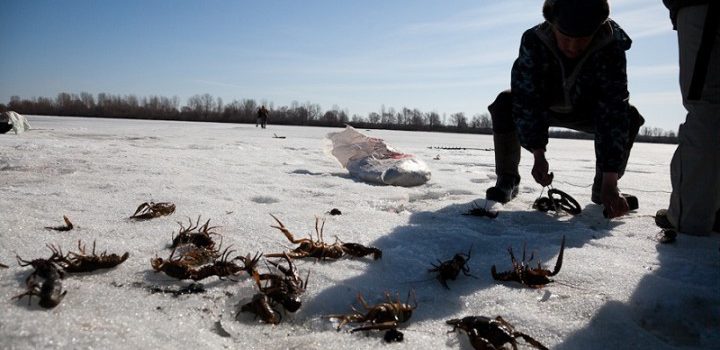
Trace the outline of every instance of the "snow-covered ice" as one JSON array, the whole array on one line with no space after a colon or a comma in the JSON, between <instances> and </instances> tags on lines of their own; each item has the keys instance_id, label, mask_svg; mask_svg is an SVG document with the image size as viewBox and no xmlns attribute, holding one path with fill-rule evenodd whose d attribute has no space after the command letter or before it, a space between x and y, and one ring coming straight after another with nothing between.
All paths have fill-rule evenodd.
<instances>
[{"instance_id":1,"label":"snow-covered ice","mask_svg":"<svg viewBox=\"0 0 720 350\"><path fill-rule=\"evenodd\" d=\"M433 176L427 184L409 188L373 185L353 180L326 151L325 134L342 129L269 125L265 130L250 125L28 116L34 130L25 133L0 135L0 262L10 267L0 270L0 349L63 348L108 348L377 349L471 349L466 335L449 332L446 320L470 315L501 316L551 349L720 349L720 235L697 237L680 235L675 244L657 244L653 213L667 204L670 192L669 165L674 145L636 144L620 188L639 197L640 209L621 219L604 220L601 207L590 203L590 187L595 166L592 141L552 139L547 150L556 186L579 200L584 211L578 216L537 212L530 207L542 189L530 179L531 156L524 151L521 166L522 183L519 197L501 208L497 220L461 215L475 203L483 206L485 189L494 183L493 157L491 136L374 130L363 133L384 139L393 147L427 161ZM300 238L314 231L315 216L325 217L325 236L382 248L382 260L296 261L301 275L311 272L302 308L276 326L234 321L235 305L255 293L252 281L244 276L238 281L203 280L207 293L177 296L149 291L153 288L177 288L189 285L151 270L150 258L169 256L167 246L182 221L201 216L217 226L225 247L231 245L239 254L280 252L293 246L273 225L272 213ZM47 243L74 251L79 239L111 253L130 252L130 258L117 268L67 277L62 282L68 294L57 308L48 310L11 298L25 290L24 280L33 269L17 266L15 255L25 259L48 258ZM400 343L384 344L381 331L367 335L335 331L324 315L350 312L358 292L371 303L381 302L385 290L404 298L414 288L419 306L401 329L406 338ZM503 271L511 267L507 247L520 251L524 243L548 267L555 263L563 234L567 241L563 266L554 283L538 290L494 281L489 272L493 264ZM445 289L427 270L436 262L471 249L470 272L478 278L460 276ZM175 214L141 222L127 220L140 203L152 201L176 203ZM44 227L61 225L64 214L77 226L70 232L47 231ZM325 214L336 207L343 215ZM455 151L428 147L460 147ZM530 347L519 339L521 349Z\"/></svg>"}]
</instances>

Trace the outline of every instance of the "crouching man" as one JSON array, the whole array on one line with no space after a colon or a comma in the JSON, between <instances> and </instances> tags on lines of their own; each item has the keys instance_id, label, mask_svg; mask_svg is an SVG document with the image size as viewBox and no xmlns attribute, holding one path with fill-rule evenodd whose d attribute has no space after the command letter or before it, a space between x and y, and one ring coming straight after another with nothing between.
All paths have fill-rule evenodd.
<instances>
[{"instance_id":1,"label":"crouching man","mask_svg":"<svg viewBox=\"0 0 720 350\"><path fill-rule=\"evenodd\" d=\"M543 6L543 14L546 21L526 31L522 37L519 55L512 67L511 90L502 92L489 107L493 125L497 183L487 190L487 199L503 203L510 201L517 195L520 176L518 170L521 146L534 154L532 176L542 187L551 184L552 180L545 154L548 141L548 128L552 126L563 127L595 134L596 173L593 181L591 201L604 205L609 217L623 216L629 211L628 203L618 190L618 179L623 175L634 140L644 120L635 107L631 106L628 101L625 51L630 48L631 40L618 24L608 18L609 6L606 0L546 0Z\"/></svg>"}]
</instances>

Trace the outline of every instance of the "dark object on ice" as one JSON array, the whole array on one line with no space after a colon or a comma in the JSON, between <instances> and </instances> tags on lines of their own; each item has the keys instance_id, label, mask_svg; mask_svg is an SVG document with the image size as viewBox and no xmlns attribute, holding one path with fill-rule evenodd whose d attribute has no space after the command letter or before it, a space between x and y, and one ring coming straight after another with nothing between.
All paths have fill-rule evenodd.
<instances>
[{"instance_id":1,"label":"dark object on ice","mask_svg":"<svg viewBox=\"0 0 720 350\"><path fill-rule=\"evenodd\" d=\"M449 332L454 332L458 329L462 330L467 334L474 349L497 349L504 348L505 344L510 343L513 349L517 349L517 342L514 338L522 338L533 347L543 350L548 349L538 341L524 333L516 331L512 325L499 316L493 319L483 316L468 316L461 319L455 319L447 320L446 323L454 328Z\"/></svg>"},{"instance_id":2,"label":"dark object on ice","mask_svg":"<svg viewBox=\"0 0 720 350\"><path fill-rule=\"evenodd\" d=\"M129 253L125 252L122 256L114 253L108 254L104 251L98 256L95 251L96 244L93 240L92 254L88 255L85 250L85 245L81 245L81 240L78 240L78 253L73 252L63 255L61 249L52 245L47 246L52 251L54 256L58 256L56 264L68 273L78 273L91 272L100 269L107 269L115 267L123 263L129 257Z\"/></svg>"},{"instance_id":3,"label":"dark object on ice","mask_svg":"<svg viewBox=\"0 0 720 350\"><path fill-rule=\"evenodd\" d=\"M279 136L275 134L273 134L273 138L281 139L285 139L287 137L283 136Z\"/></svg>"},{"instance_id":4,"label":"dark object on ice","mask_svg":"<svg viewBox=\"0 0 720 350\"><path fill-rule=\"evenodd\" d=\"M360 293L357 295L357 299L363 307L365 314L353 307L353 313L345 315L341 314L323 316L328 319L336 319L340 321L336 329L337 331L341 330L343 326L350 323L360 325L351 330L350 333L361 331L384 330L389 330L396 329L400 323L404 323L410 319L414 310L418 307L417 300L414 290L410 290L406 302L402 303L398 295L397 301L392 300L389 292L385 292L386 302L370 306L364 299ZM412 295L414 300L413 305L410 304L410 295Z\"/></svg>"},{"instance_id":5,"label":"dark object on ice","mask_svg":"<svg viewBox=\"0 0 720 350\"><path fill-rule=\"evenodd\" d=\"M444 287L449 290L446 280L455 280L461 271L466 276L477 278L469 273L470 270L466 263L470 260L470 257L472 247L471 247L467 254L461 253L455 254L452 259L442 262L438 260L440 265L432 264L433 268L428 270L428 272L439 272L437 278Z\"/></svg>"},{"instance_id":6,"label":"dark object on ice","mask_svg":"<svg viewBox=\"0 0 720 350\"><path fill-rule=\"evenodd\" d=\"M582 212L579 203L572 197L566 193L557 189L552 188L548 190L548 197L541 197L536 200L533 205L533 208L540 211L546 212L551 210L557 212L562 210L572 215L576 215Z\"/></svg>"},{"instance_id":7,"label":"dark object on ice","mask_svg":"<svg viewBox=\"0 0 720 350\"><path fill-rule=\"evenodd\" d=\"M404 334L396 329L394 328L389 330L384 334L384 340L389 343L396 342L402 342L404 339Z\"/></svg>"},{"instance_id":8,"label":"dark object on ice","mask_svg":"<svg viewBox=\"0 0 720 350\"><path fill-rule=\"evenodd\" d=\"M174 297L177 297L181 295L190 294L194 294L205 293L206 291L203 284L199 283L191 283L191 284L183 288L177 290L169 289L162 289L158 287L154 287L150 288L150 292L154 294L155 293L162 293L173 294Z\"/></svg>"},{"instance_id":9,"label":"dark object on ice","mask_svg":"<svg viewBox=\"0 0 720 350\"><path fill-rule=\"evenodd\" d=\"M666 244L675 242L677 237L677 233L675 230L671 229L664 229L656 235L656 239L657 239L659 243Z\"/></svg>"},{"instance_id":10,"label":"dark object on ice","mask_svg":"<svg viewBox=\"0 0 720 350\"><path fill-rule=\"evenodd\" d=\"M282 314L273 308L271 304L272 303L268 296L264 293L258 293L253 296L252 301L241 306L239 310L235 315L235 319L238 320L241 312L246 312L253 313L256 318L260 318L263 322L274 325L280 323L282 319Z\"/></svg>"},{"instance_id":11,"label":"dark object on ice","mask_svg":"<svg viewBox=\"0 0 720 350\"><path fill-rule=\"evenodd\" d=\"M497 218L497 217L499 213L496 211L490 211L483 207L479 207L476 203L473 202L473 207L468 211L462 214L465 215L474 216L487 217L492 219Z\"/></svg>"},{"instance_id":12,"label":"dark object on ice","mask_svg":"<svg viewBox=\"0 0 720 350\"><path fill-rule=\"evenodd\" d=\"M147 220L158 217L172 214L175 210L175 206L173 203L165 202L161 202L157 203L153 202L146 202L139 205L135 212L129 219L142 220Z\"/></svg>"},{"instance_id":13,"label":"dark object on ice","mask_svg":"<svg viewBox=\"0 0 720 350\"><path fill-rule=\"evenodd\" d=\"M519 189L520 176L517 176L502 175L497 178L496 185L487 189L486 194L486 199L504 204L508 202L517 196Z\"/></svg>"},{"instance_id":14,"label":"dark object on ice","mask_svg":"<svg viewBox=\"0 0 720 350\"><path fill-rule=\"evenodd\" d=\"M175 296L186 294L192 294L205 293L206 291L203 284L201 283L192 283L186 287L179 290L175 293L174 292Z\"/></svg>"},{"instance_id":15,"label":"dark object on ice","mask_svg":"<svg viewBox=\"0 0 720 350\"><path fill-rule=\"evenodd\" d=\"M541 288L554 280L547 278L558 274L562 266L565 243L565 236L563 236L560 251L553 271L545 269L538 263L536 268L531 267L534 254L532 254L528 260L525 260L525 247L523 247L522 261L517 261L510 246L508 249L512 264L512 270L505 272L497 273L495 265L492 266L491 271L492 276L495 280L504 281L515 281L532 288Z\"/></svg>"},{"instance_id":16,"label":"dark object on ice","mask_svg":"<svg viewBox=\"0 0 720 350\"><path fill-rule=\"evenodd\" d=\"M258 288L262 294L266 295L272 305L281 304L287 312L295 313L302 305L301 297L305 290L309 276L309 271L304 282L300 277L295 266L288 255L284 253L283 257L286 261L288 265L287 267L282 266L279 262L268 261L268 263L274 266L281 274L267 273L260 274L256 272L252 275ZM266 281L265 286L262 285L261 281Z\"/></svg>"},{"instance_id":17,"label":"dark object on ice","mask_svg":"<svg viewBox=\"0 0 720 350\"><path fill-rule=\"evenodd\" d=\"M30 305L33 296L38 296L40 299L38 305L44 308L55 308L62 300L68 291L62 291L62 284L61 279L64 278L64 274L56 264L59 257L54 251L53 254L49 259L37 259L30 261L24 260L18 256L16 256L19 266L32 266L35 270L29 275L25 281L27 287L27 291L12 298L15 299L20 299L25 296L28 296L28 305Z\"/></svg>"},{"instance_id":18,"label":"dark object on ice","mask_svg":"<svg viewBox=\"0 0 720 350\"><path fill-rule=\"evenodd\" d=\"M621 192L621 196L623 196L626 200L628 204L629 210L637 210L639 207L639 203L637 198L633 195L622 193ZM606 219L608 217L607 212L606 210L603 210L603 215Z\"/></svg>"},{"instance_id":19,"label":"dark object on ice","mask_svg":"<svg viewBox=\"0 0 720 350\"><path fill-rule=\"evenodd\" d=\"M8 131L12 129L12 124L8 123L0 122L0 134L4 134L8 132Z\"/></svg>"},{"instance_id":20,"label":"dark object on ice","mask_svg":"<svg viewBox=\"0 0 720 350\"><path fill-rule=\"evenodd\" d=\"M8 266L1 263L0 264L0 268L10 268Z\"/></svg>"},{"instance_id":21,"label":"dark object on ice","mask_svg":"<svg viewBox=\"0 0 720 350\"><path fill-rule=\"evenodd\" d=\"M63 216L63 219L65 223L65 226L45 227L45 228L49 230L62 231L68 231L72 230L74 226L73 225L67 217L68 216Z\"/></svg>"},{"instance_id":22,"label":"dark object on ice","mask_svg":"<svg viewBox=\"0 0 720 350\"><path fill-rule=\"evenodd\" d=\"M337 215L342 215L341 211L339 209L335 208L334 208L330 210L329 214L334 216Z\"/></svg>"},{"instance_id":23,"label":"dark object on ice","mask_svg":"<svg viewBox=\"0 0 720 350\"><path fill-rule=\"evenodd\" d=\"M172 237L172 241L171 248L176 248L181 245L186 244L191 244L199 248L204 248L210 250L214 250L216 244L212 238L213 235L221 236L212 230L220 226L215 226L209 227L209 218L204 225L199 225L200 219L200 215L194 225L191 219L188 218L189 223L188 227L184 227L182 223L178 222L180 229L177 236Z\"/></svg>"},{"instance_id":24,"label":"dark object on ice","mask_svg":"<svg viewBox=\"0 0 720 350\"><path fill-rule=\"evenodd\" d=\"M336 260L348 255L359 258L372 255L373 259L378 261L382 256L382 251L374 247L367 247L357 243L344 243L336 239L335 243L330 244L324 242L323 235L325 218L320 225L320 219L316 217L315 229L316 231L316 239L308 238L296 239L290 231L274 215L270 214L280 226L274 225L270 226L276 228L282 232L291 243L300 244L294 249L287 252L279 253L265 254L266 257L283 257L287 256L294 259L305 258L315 258L321 260Z\"/></svg>"},{"instance_id":25,"label":"dark object on ice","mask_svg":"<svg viewBox=\"0 0 720 350\"><path fill-rule=\"evenodd\" d=\"M667 216L667 209L661 209L656 212L655 218L655 222L657 226L663 229L674 229L673 225L670 222Z\"/></svg>"}]
</instances>

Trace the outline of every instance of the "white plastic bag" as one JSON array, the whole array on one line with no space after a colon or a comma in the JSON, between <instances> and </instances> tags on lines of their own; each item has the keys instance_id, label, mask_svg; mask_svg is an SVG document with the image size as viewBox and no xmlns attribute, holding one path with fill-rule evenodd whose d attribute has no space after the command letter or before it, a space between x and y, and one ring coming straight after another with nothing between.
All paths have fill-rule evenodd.
<instances>
[{"instance_id":1,"label":"white plastic bag","mask_svg":"<svg viewBox=\"0 0 720 350\"><path fill-rule=\"evenodd\" d=\"M24 116L17 113L13 111L8 111L0 114L0 122L8 123L12 125L12 129L15 131L16 135L25 131L30 130L30 126L27 120Z\"/></svg>"},{"instance_id":2,"label":"white plastic bag","mask_svg":"<svg viewBox=\"0 0 720 350\"><path fill-rule=\"evenodd\" d=\"M327 138L332 142L332 154L351 175L363 181L374 183L408 187L424 184L430 179L431 173L427 164L413 155L401 153L386 144L382 139L369 137L357 131L352 126L347 126L345 131L327 134Z\"/></svg>"}]
</instances>

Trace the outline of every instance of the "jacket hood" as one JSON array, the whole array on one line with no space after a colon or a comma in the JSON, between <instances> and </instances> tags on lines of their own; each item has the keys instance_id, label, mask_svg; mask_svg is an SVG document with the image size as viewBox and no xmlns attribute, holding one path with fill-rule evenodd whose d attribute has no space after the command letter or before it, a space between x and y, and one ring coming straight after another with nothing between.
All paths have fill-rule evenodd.
<instances>
[{"instance_id":1,"label":"jacket hood","mask_svg":"<svg viewBox=\"0 0 720 350\"><path fill-rule=\"evenodd\" d=\"M632 42L631 38L628 35L617 23L610 19L608 19L607 22L611 30L611 34L614 39L622 49L626 51L630 49Z\"/></svg>"}]
</instances>

